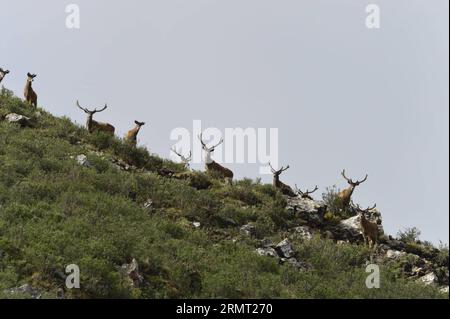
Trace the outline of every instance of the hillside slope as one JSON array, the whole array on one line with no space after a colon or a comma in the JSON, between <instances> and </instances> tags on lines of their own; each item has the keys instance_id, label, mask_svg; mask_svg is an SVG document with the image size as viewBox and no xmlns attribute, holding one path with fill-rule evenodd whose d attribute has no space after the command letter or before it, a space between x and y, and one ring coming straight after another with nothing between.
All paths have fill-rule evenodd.
<instances>
[{"instance_id":1,"label":"hillside slope","mask_svg":"<svg viewBox=\"0 0 450 319\"><path fill-rule=\"evenodd\" d=\"M300 199L288 200L271 186L248 180L237 181L231 186L197 171L186 179L173 178L169 172L184 172L180 165L149 154L146 149L133 147L116 138L89 133L66 118L56 118L41 109L33 110L4 88L0 96L0 298L34 297L49 298L376 298L449 298L438 286L448 284L448 249L440 250L413 242L405 243L386 237L377 254L373 255L362 243L358 233L339 222L342 218L325 209L322 202L304 202ZM381 285L379 289L366 289L366 265L370 259L375 260L381 269ZM65 284L65 267L70 264L78 264L81 274L81 289L66 289ZM420 284L414 276L414 267L421 268L416 277L431 273L437 276L430 285ZM12 112L28 117L14 124L6 116Z\"/></svg>"}]
</instances>

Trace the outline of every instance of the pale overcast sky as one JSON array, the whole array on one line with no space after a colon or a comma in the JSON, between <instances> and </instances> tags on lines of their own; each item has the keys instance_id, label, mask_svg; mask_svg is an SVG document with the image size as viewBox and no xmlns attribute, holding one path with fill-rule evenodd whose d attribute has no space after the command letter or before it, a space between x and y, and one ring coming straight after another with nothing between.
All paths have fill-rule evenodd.
<instances>
[{"instance_id":1,"label":"pale overcast sky","mask_svg":"<svg viewBox=\"0 0 450 319\"><path fill-rule=\"evenodd\" d=\"M377 204L383 215L385 231L395 235L398 229L415 226L422 230L422 239L449 242L449 187L448 0L222 0L96 1L90 0L0 0L0 66L12 70L3 84L21 96L27 71L37 73L35 88L39 96L39 104L54 114L67 116L82 124L86 116L75 107L76 98L88 106L101 106L107 101L111 108L96 118L114 124L120 137L130 128L134 119L147 121L139 140L153 152L168 158L171 131L177 127L192 128L193 120L201 120L204 127L231 128L240 127L279 128L279 159L281 165L290 164L291 168L281 176L285 182L308 188L318 184L322 192L329 185L347 186L339 173L344 167L353 178L362 178L366 172L370 178L355 191L354 200L364 205ZM381 29L371 30L365 27L366 7L370 3L377 3L381 10ZM71 3L79 4L81 12L81 29L67 30L65 7ZM259 164L229 164L237 177L258 177ZM263 181L270 182L270 176L263 176Z\"/></svg>"}]
</instances>

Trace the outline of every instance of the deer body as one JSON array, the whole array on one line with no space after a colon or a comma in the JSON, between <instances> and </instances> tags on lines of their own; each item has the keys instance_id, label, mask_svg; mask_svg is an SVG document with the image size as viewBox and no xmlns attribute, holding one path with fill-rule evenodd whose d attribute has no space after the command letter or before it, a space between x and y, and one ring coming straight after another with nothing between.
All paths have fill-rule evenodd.
<instances>
[{"instance_id":1,"label":"deer body","mask_svg":"<svg viewBox=\"0 0 450 319\"><path fill-rule=\"evenodd\" d=\"M37 107L37 95L33 89L32 86L32 81L33 83L35 76L36 78L36 74L32 74L28 73L27 76L28 77L27 80L24 91L24 95L26 102L30 103L32 106Z\"/></svg>"},{"instance_id":2,"label":"deer body","mask_svg":"<svg viewBox=\"0 0 450 319\"><path fill-rule=\"evenodd\" d=\"M282 194L292 197L298 196L297 195L290 186L287 185L282 182L281 182L279 177L281 173L288 169L289 169L289 165L285 168L283 167L282 166L280 170L276 170L272 167L270 163L269 164L269 165L273 174L273 186L278 189L282 192Z\"/></svg>"},{"instance_id":3,"label":"deer body","mask_svg":"<svg viewBox=\"0 0 450 319\"><path fill-rule=\"evenodd\" d=\"M352 195L356 187L367 180L368 176L367 173L364 179L359 181L354 182L352 179L346 177L344 169L341 174L347 181L350 186L347 188L338 193L337 197L338 197L341 203L342 207L342 209L348 208L350 204Z\"/></svg>"},{"instance_id":4,"label":"deer body","mask_svg":"<svg viewBox=\"0 0 450 319\"><path fill-rule=\"evenodd\" d=\"M1 67L0 70L0 83L1 83L5 76L11 72L8 70L3 70Z\"/></svg>"},{"instance_id":5,"label":"deer body","mask_svg":"<svg viewBox=\"0 0 450 319\"><path fill-rule=\"evenodd\" d=\"M77 106L87 114L87 116L86 127L90 133L97 132L104 132L110 135L114 135L115 131L115 130L114 126L113 126L108 123L103 123L93 120L93 115L96 113L104 111L107 107L106 103L103 108L99 110L95 109L93 111L89 110L86 108L81 107L78 101L77 102Z\"/></svg>"},{"instance_id":6,"label":"deer body","mask_svg":"<svg viewBox=\"0 0 450 319\"><path fill-rule=\"evenodd\" d=\"M211 147L209 147L203 142L202 138L202 134L200 134L199 137L202 147L205 152L205 167L207 172L216 173L217 173L224 178L231 184L232 180L234 176L233 172L229 169L224 167L216 162L212 159L212 154L217 146L218 146L223 143L223 139L222 138L218 144Z\"/></svg>"},{"instance_id":7,"label":"deer body","mask_svg":"<svg viewBox=\"0 0 450 319\"><path fill-rule=\"evenodd\" d=\"M370 221L366 218L365 214L369 212L374 209L375 209L376 205L376 203L372 208L368 208L364 210L363 210L357 205L356 207L358 211L358 214L360 218L360 225L362 232L364 240L364 243L368 245L369 247L370 248L376 246L378 241L378 232L379 234L378 224L375 222Z\"/></svg>"},{"instance_id":8,"label":"deer body","mask_svg":"<svg viewBox=\"0 0 450 319\"><path fill-rule=\"evenodd\" d=\"M135 121L136 127L129 131L128 132L125 137L125 140L130 143L134 145L138 144L137 143L137 136L142 126L146 124L143 122L141 122Z\"/></svg>"}]
</instances>

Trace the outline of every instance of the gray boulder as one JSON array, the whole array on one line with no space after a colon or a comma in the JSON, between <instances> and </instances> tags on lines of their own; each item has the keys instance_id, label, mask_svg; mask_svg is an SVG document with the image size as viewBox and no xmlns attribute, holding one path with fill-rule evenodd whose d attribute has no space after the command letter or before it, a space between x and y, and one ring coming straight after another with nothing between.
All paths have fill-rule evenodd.
<instances>
[{"instance_id":1,"label":"gray boulder","mask_svg":"<svg viewBox=\"0 0 450 319\"><path fill-rule=\"evenodd\" d=\"M264 256L272 257L277 258L278 258L278 255L274 248L269 247L265 247L263 248L257 248L256 251L259 255Z\"/></svg>"},{"instance_id":2,"label":"gray boulder","mask_svg":"<svg viewBox=\"0 0 450 319\"><path fill-rule=\"evenodd\" d=\"M42 294L36 289L34 288L29 284L25 284L19 287L17 287L11 288L4 291L5 294L13 296L16 295L28 296L32 298L33 299L41 299Z\"/></svg>"},{"instance_id":3,"label":"gray boulder","mask_svg":"<svg viewBox=\"0 0 450 319\"><path fill-rule=\"evenodd\" d=\"M325 203L321 201L317 201L306 198L303 198L299 196L295 197L291 197L285 196L287 204L286 209L291 212L299 215L299 217L313 224L319 225L323 223L323 217L326 211L327 207Z\"/></svg>"},{"instance_id":4,"label":"gray boulder","mask_svg":"<svg viewBox=\"0 0 450 319\"><path fill-rule=\"evenodd\" d=\"M251 236L255 234L256 229L254 225L249 224L245 224L247 225L243 225L240 229L240 232L245 235L247 236Z\"/></svg>"},{"instance_id":5,"label":"gray boulder","mask_svg":"<svg viewBox=\"0 0 450 319\"><path fill-rule=\"evenodd\" d=\"M312 239L312 235L311 230L308 226L300 226L295 228L294 229L294 234L293 232L294 237L300 238L301 239L305 241L311 240Z\"/></svg>"},{"instance_id":6,"label":"gray boulder","mask_svg":"<svg viewBox=\"0 0 450 319\"><path fill-rule=\"evenodd\" d=\"M294 256L295 255L295 251L292 245L288 239L284 239L284 240L277 244L277 245L275 248L275 249L280 257L286 258L288 259Z\"/></svg>"},{"instance_id":7,"label":"gray boulder","mask_svg":"<svg viewBox=\"0 0 450 319\"><path fill-rule=\"evenodd\" d=\"M93 166L91 164L87 158L87 156L83 154L79 154L81 155L76 156L75 161L81 166L85 167L89 167Z\"/></svg>"},{"instance_id":8,"label":"gray boulder","mask_svg":"<svg viewBox=\"0 0 450 319\"><path fill-rule=\"evenodd\" d=\"M31 119L23 115L18 114L14 113L9 113L11 114L6 115L5 119L7 122L17 124L23 127L30 126L31 124Z\"/></svg>"},{"instance_id":9,"label":"gray boulder","mask_svg":"<svg viewBox=\"0 0 450 319\"><path fill-rule=\"evenodd\" d=\"M121 268L122 274L127 277L131 287L136 288L140 287L144 281L144 277L140 274L139 270L139 266L137 260L133 258L131 262L132 263L122 265Z\"/></svg>"}]
</instances>

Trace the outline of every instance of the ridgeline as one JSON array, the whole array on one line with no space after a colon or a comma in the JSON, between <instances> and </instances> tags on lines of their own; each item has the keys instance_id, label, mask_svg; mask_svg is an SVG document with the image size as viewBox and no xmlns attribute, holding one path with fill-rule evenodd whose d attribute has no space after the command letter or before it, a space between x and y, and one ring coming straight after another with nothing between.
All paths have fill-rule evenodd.
<instances>
[{"instance_id":1,"label":"ridgeline","mask_svg":"<svg viewBox=\"0 0 450 319\"><path fill-rule=\"evenodd\" d=\"M448 298L448 247L436 248L420 241L409 233L398 238L382 235L375 251L364 245L354 208L342 212L333 208L337 190L331 187L319 200L284 196L274 186L247 179L234 181L232 185L205 173L188 171L184 166L152 155L145 149L106 134L89 132L66 118L57 118L39 108L35 109L4 88L0 94L0 298ZM366 265L376 263L380 269L380 287L369 289L366 285ZM75 264L80 268L80 288L66 288L66 266Z\"/></svg>"}]
</instances>

